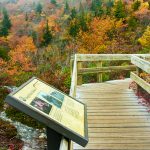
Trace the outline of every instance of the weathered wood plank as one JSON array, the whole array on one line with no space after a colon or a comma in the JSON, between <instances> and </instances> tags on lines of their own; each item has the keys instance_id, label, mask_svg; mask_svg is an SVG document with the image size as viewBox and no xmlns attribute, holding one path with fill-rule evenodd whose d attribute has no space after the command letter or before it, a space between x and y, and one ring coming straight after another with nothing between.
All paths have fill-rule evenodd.
<instances>
[{"instance_id":1,"label":"weathered wood plank","mask_svg":"<svg viewBox=\"0 0 150 150\"><path fill-rule=\"evenodd\" d=\"M106 97L106 99L109 98L115 99L116 98L117 99L118 98L122 99L127 98L137 98L137 96L131 95L132 96L128 95L120 95L118 94L114 95L106 94L108 95L103 95L100 97L105 99ZM96 99L100 99L99 98L95 93L94 97L93 95L89 95L85 96L83 95L79 95L81 96L76 98L80 98L83 99L81 98L87 99L85 98L89 99L93 98L94 99L98 98ZM149 85L148 88L149 90ZM144 81L144 80L143 79L143 81ZM143 84L142 83L142 85L143 85ZM85 93L85 95L86 95L86 94Z\"/></svg>"},{"instance_id":2,"label":"weathered wood plank","mask_svg":"<svg viewBox=\"0 0 150 150\"><path fill-rule=\"evenodd\" d=\"M131 58L131 62L135 65L143 70L148 73L150 73L150 62L140 58L136 56L132 56Z\"/></svg>"},{"instance_id":3,"label":"weathered wood plank","mask_svg":"<svg viewBox=\"0 0 150 150\"><path fill-rule=\"evenodd\" d=\"M149 58L150 56L150 54L76 54L77 60L78 61L108 61L112 60L110 61L115 60L131 60L131 58L133 55L136 56L140 56L145 58Z\"/></svg>"},{"instance_id":4,"label":"weathered wood plank","mask_svg":"<svg viewBox=\"0 0 150 150\"><path fill-rule=\"evenodd\" d=\"M98 73L102 73L113 72L126 70L127 71L132 71L136 70L136 66L132 65L128 66L114 66L104 67L90 68L85 68L79 69L78 74L80 75L90 73L94 74L95 72L95 74Z\"/></svg>"},{"instance_id":5,"label":"weathered wood plank","mask_svg":"<svg viewBox=\"0 0 150 150\"><path fill-rule=\"evenodd\" d=\"M146 112L117 112L119 113L115 112L109 112L111 113L107 112L106 113L100 112L89 112L88 115L91 116L96 116L94 115L101 116L135 116L133 115L137 116L148 115L146 116L150 115Z\"/></svg>"},{"instance_id":6,"label":"weathered wood plank","mask_svg":"<svg viewBox=\"0 0 150 150\"><path fill-rule=\"evenodd\" d=\"M134 81L144 89L150 94L150 84L145 81L137 75L134 73L132 71L130 76L133 81Z\"/></svg>"},{"instance_id":7,"label":"weathered wood plank","mask_svg":"<svg viewBox=\"0 0 150 150\"><path fill-rule=\"evenodd\" d=\"M93 102L97 101L95 102L106 101L113 101L111 100L116 101L118 101L120 98L120 101L125 101L129 100L134 102L135 100L137 103L138 99L137 97L133 97L129 98L131 97L126 97L122 98L118 97L113 98L109 97L105 97L101 98L100 97L98 98L94 97L96 98L85 98L83 97L79 99L82 101L87 102L89 101L89 103L92 103L93 100ZM78 96L77 99L79 100ZM91 100L92 100L92 101L91 102Z\"/></svg>"},{"instance_id":8,"label":"weathered wood plank","mask_svg":"<svg viewBox=\"0 0 150 150\"><path fill-rule=\"evenodd\" d=\"M120 111L120 115L121 114L125 112L131 112L129 113L136 112L146 112L148 111L143 108L137 109L98 109L94 108L96 109L88 109L87 112L89 113L93 113L91 112L95 113L93 112L102 113L119 113Z\"/></svg>"},{"instance_id":9,"label":"weathered wood plank","mask_svg":"<svg viewBox=\"0 0 150 150\"><path fill-rule=\"evenodd\" d=\"M95 93L97 94L93 93L78 93L79 97L84 97L82 96L89 97L94 96L93 98L94 98L96 94L97 97L108 97L107 94L109 93L105 92L107 93L103 92L105 93ZM128 93L130 94L126 93L119 93L113 92L108 94L110 95L108 96L121 97L119 96L124 97L130 96L131 97L136 97L134 93Z\"/></svg>"},{"instance_id":10,"label":"weathered wood plank","mask_svg":"<svg viewBox=\"0 0 150 150\"><path fill-rule=\"evenodd\" d=\"M108 120L105 119L101 120L89 119L88 122L90 124L94 123L95 124L108 124L112 123L113 124L128 123L141 123L145 122L150 123L150 118L148 119L135 118L131 119L132 118L127 118L125 119L124 117L123 119L115 120L117 119L111 120L113 119L106 119Z\"/></svg>"},{"instance_id":11,"label":"weathered wood plank","mask_svg":"<svg viewBox=\"0 0 150 150\"><path fill-rule=\"evenodd\" d=\"M150 132L150 128L148 127L144 127L136 128L138 127L129 128L131 127L127 128L122 128L124 127L120 128L112 128L114 127L110 128L90 128L89 126L89 133L119 133L117 132L122 133L122 132L125 133L123 132L129 133L130 132L134 133L132 132L141 132L139 133L144 132ZM137 137L132 137L135 138Z\"/></svg>"},{"instance_id":12,"label":"weathered wood plank","mask_svg":"<svg viewBox=\"0 0 150 150\"><path fill-rule=\"evenodd\" d=\"M141 133L143 134L137 132L136 134L136 132L132 133L133 132L125 133L127 132L123 132L121 133L100 133L102 134L96 133L89 133L90 138L97 138L95 137L100 138L98 137L105 138L120 138L118 137L122 138L123 136L123 138L128 137L138 137L136 138L140 137L144 137L143 138L145 137L150 138L150 134L146 132ZM119 141L118 142L119 144Z\"/></svg>"},{"instance_id":13,"label":"weathered wood plank","mask_svg":"<svg viewBox=\"0 0 150 150\"><path fill-rule=\"evenodd\" d=\"M118 138L107 138L107 140L103 138L90 138L89 140L91 144L97 144L95 143L102 144L138 144L136 143L145 144L149 144L149 139L145 138L140 138L142 137L138 138L130 137L132 138L127 137L129 138L120 138L122 139Z\"/></svg>"},{"instance_id":14,"label":"weathered wood plank","mask_svg":"<svg viewBox=\"0 0 150 150\"><path fill-rule=\"evenodd\" d=\"M100 108L100 106L108 106L108 108L113 106L116 106L116 108L114 107L114 109L117 109L120 107L118 106L126 106L124 108L126 109L128 105L129 107L127 108L131 109L129 108L133 109L137 109L136 108L136 106L139 106L139 104L143 106L140 107L137 107L138 108L142 108L145 107L146 104L141 104L141 102L137 103L136 102L136 101L132 103L132 102L127 103L126 101L122 101L122 103L121 103L117 101L112 102L111 100L110 104L108 99L106 103L102 101L103 102L97 101L92 101L94 102L86 101L85 100L82 102L86 103L89 109L93 109Z\"/></svg>"},{"instance_id":15,"label":"weathered wood plank","mask_svg":"<svg viewBox=\"0 0 150 150\"><path fill-rule=\"evenodd\" d=\"M100 144L96 143L98 144L87 144L89 145L85 148L81 147L82 146L75 145L75 146L74 150L88 149L89 150L93 149L96 150L96 149L99 150L148 150L150 149L150 145L149 143L147 144L138 143L134 144L125 144L127 143L123 144L116 144L116 143L114 144L110 143L112 144Z\"/></svg>"},{"instance_id":16,"label":"weathered wood plank","mask_svg":"<svg viewBox=\"0 0 150 150\"><path fill-rule=\"evenodd\" d=\"M102 109L100 110L119 110L123 109L121 110L128 109L141 109L139 108L143 109L142 108L144 109L144 105L143 108L141 105L141 107L137 105L136 106L132 106L124 105L126 106L122 105L117 105L115 108L114 105L108 105L110 106L104 105L99 106L99 109L96 110ZM96 109L95 107L94 109ZM128 113L130 113L129 111ZM147 113L148 113L148 112L147 111Z\"/></svg>"}]
</instances>

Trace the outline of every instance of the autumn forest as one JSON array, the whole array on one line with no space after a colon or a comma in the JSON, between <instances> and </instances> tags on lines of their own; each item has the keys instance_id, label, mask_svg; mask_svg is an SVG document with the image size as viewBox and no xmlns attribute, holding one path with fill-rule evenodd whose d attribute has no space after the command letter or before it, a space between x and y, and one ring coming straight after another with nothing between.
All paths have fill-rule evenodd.
<instances>
[{"instance_id":1,"label":"autumn forest","mask_svg":"<svg viewBox=\"0 0 150 150\"><path fill-rule=\"evenodd\" d=\"M5 110L8 117L34 127L41 128L42 125L25 115L10 107L4 105L4 99L8 92L3 86L13 86L18 87L33 76L36 76L59 89L67 93L69 92L70 84L70 59L72 55L76 53L91 54L115 54L150 53L150 0L71 0L0 0L0 107L1 111ZM14 129L13 135L9 135L10 138L16 134L16 130ZM0 134L0 137L5 136Z\"/></svg>"}]
</instances>

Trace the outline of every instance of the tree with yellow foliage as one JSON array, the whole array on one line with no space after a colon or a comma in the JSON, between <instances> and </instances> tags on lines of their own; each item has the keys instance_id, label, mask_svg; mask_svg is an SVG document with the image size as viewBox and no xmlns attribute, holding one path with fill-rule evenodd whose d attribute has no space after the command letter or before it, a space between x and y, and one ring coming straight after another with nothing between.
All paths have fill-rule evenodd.
<instances>
[{"instance_id":1,"label":"tree with yellow foliage","mask_svg":"<svg viewBox=\"0 0 150 150\"><path fill-rule=\"evenodd\" d=\"M150 48L150 27L149 25L141 38L138 39L140 40L138 40L145 50L149 50Z\"/></svg>"}]
</instances>

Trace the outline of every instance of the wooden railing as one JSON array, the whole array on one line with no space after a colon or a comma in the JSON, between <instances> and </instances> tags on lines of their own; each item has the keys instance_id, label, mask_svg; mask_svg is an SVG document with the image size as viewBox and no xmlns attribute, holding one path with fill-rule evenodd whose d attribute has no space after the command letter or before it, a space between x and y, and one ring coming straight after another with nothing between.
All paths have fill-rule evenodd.
<instances>
[{"instance_id":1,"label":"wooden railing","mask_svg":"<svg viewBox=\"0 0 150 150\"><path fill-rule=\"evenodd\" d=\"M71 81L70 96L74 97L75 99L76 95L76 91L77 85L81 85L82 83L82 79L84 74L94 73L97 74L97 82L102 82L102 73L110 72L114 72L122 70L135 71L135 70L140 72L139 69L139 68L143 70L148 73L150 73L150 62L146 61L146 59L150 59L150 54L76 54L71 60L71 64L70 62L71 68ZM138 75L133 72L131 72L131 78L141 86L149 92L150 92L150 85L144 81L140 81L142 80ZM122 66L112 66L104 67L103 64L104 61L129 61L133 64L132 65ZM71 150L73 149L72 142L67 140L68 139L63 138L61 144L60 150ZM84 68L83 65L84 62L94 62L96 63L96 67L90 68ZM143 59L139 58L142 57Z\"/></svg>"},{"instance_id":2,"label":"wooden railing","mask_svg":"<svg viewBox=\"0 0 150 150\"><path fill-rule=\"evenodd\" d=\"M71 67L70 65L71 71L71 86L69 96L70 94L70 96L75 98L76 97L76 93L77 79L77 67L76 54L73 60L72 58L70 63ZM73 145L72 141L65 138L62 138L60 146L60 149L58 150L73 150Z\"/></svg>"},{"instance_id":3,"label":"wooden railing","mask_svg":"<svg viewBox=\"0 0 150 150\"><path fill-rule=\"evenodd\" d=\"M147 76L148 75L150 74L150 61L146 60L143 58L138 57L136 56L132 56L131 61L137 68L136 70L138 71L136 73L132 72L131 73L131 79L134 81L141 87L150 94L150 84L145 80L140 77L141 73L144 72L145 72L145 76L147 72ZM149 80L150 80L150 79L148 76Z\"/></svg>"},{"instance_id":4,"label":"wooden railing","mask_svg":"<svg viewBox=\"0 0 150 150\"><path fill-rule=\"evenodd\" d=\"M71 77L72 75L71 82L71 86L69 96L70 94L70 96L75 98L76 97L76 93L77 81L77 67L76 54L73 61L73 59L71 59L71 64L70 62L71 66ZM65 138L62 138L60 146L60 149L58 150L73 150L73 145L72 141Z\"/></svg>"},{"instance_id":5,"label":"wooden railing","mask_svg":"<svg viewBox=\"0 0 150 150\"><path fill-rule=\"evenodd\" d=\"M132 71L136 70L137 67L134 65L116 66L112 66L104 67L103 64L104 61L127 61L131 62L131 57L133 56L137 57L141 57L145 59L148 58L150 58L150 54L76 54L74 58L74 61L71 61L71 66L73 66L72 73L71 91L74 91L76 94L76 85L81 85L83 80L82 79L83 75L86 74L97 74L97 82L102 82L102 73L113 72L125 70ZM96 66L96 67L91 68L87 68L83 67L83 63L85 62L95 62ZM74 62L74 65L73 64Z\"/></svg>"}]
</instances>

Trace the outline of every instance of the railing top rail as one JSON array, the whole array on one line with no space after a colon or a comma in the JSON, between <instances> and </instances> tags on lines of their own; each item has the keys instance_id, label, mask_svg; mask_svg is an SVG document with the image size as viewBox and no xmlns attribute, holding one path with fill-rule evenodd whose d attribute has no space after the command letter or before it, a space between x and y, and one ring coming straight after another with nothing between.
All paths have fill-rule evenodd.
<instances>
[{"instance_id":1,"label":"railing top rail","mask_svg":"<svg viewBox=\"0 0 150 150\"><path fill-rule=\"evenodd\" d=\"M150 54L76 54L76 61L105 61L120 60L131 60L131 57L134 56L139 56L145 58L150 58Z\"/></svg>"},{"instance_id":2,"label":"railing top rail","mask_svg":"<svg viewBox=\"0 0 150 150\"><path fill-rule=\"evenodd\" d=\"M131 58L131 62L138 67L144 71L148 73L150 73L150 62L141 58L140 58L136 56L132 56Z\"/></svg>"}]
</instances>

